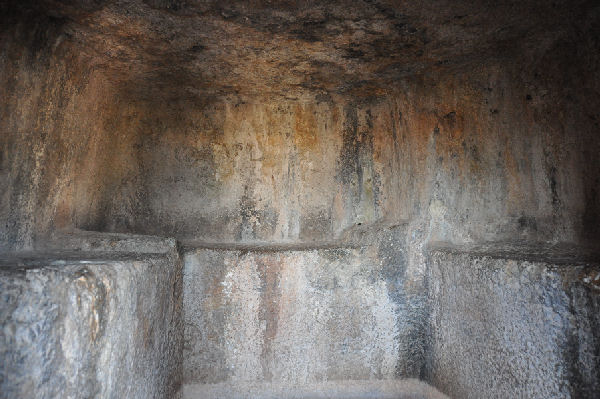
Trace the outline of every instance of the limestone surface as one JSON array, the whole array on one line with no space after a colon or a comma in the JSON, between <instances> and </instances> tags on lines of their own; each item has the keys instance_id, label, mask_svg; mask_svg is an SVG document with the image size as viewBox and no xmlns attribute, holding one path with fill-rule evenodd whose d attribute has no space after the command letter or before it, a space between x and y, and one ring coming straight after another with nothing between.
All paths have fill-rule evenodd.
<instances>
[{"instance_id":1,"label":"limestone surface","mask_svg":"<svg viewBox=\"0 0 600 399\"><path fill-rule=\"evenodd\" d=\"M7 399L28 398L173 398L180 388L183 328L182 324L181 265L175 252L157 253L56 251L52 252L20 253L14 256L4 255L0 261L0 359L0 396Z\"/></svg>"},{"instance_id":2,"label":"limestone surface","mask_svg":"<svg viewBox=\"0 0 600 399\"><path fill-rule=\"evenodd\" d=\"M566 253L546 248L502 245L467 248L436 248L431 255L431 268L429 273L431 310L431 346L427 349L430 367L428 380L444 392L455 398L502 398L515 397L538 398L594 398L600 395L600 266L597 256L582 256L571 250Z\"/></svg>"},{"instance_id":3,"label":"limestone surface","mask_svg":"<svg viewBox=\"0 0 600 399\"><path fill-rule=\"evenodd\" d=\"M184 317L185 325L184 380L186 384L227 383L231 385L253 382L260 383L291 384L308 389L323 381L358 380L386 380L404 377L419 377L424 360L425 296L417 281L411 280L400 258L387 259L384 253L372 253L369 249L342 247L303 249L250 247L242 250L214 248L202 248L186 251L184 265Z\"/></svg>"}]
</instances>

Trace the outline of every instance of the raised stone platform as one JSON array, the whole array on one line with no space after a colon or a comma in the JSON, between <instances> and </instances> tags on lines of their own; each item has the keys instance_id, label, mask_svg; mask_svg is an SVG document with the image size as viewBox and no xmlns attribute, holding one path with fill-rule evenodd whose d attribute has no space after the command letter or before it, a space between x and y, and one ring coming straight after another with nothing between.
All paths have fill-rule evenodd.
<instances>
[{"instance_id":1,"label":"raised stone platform","mask_svg":"<svg viewBox=\"0 0 600 399\"><path fill-rule=\"evenodd\" d=\"M600 392L600 264L598 255L567 247L493 245L458 247L440 244L430 247L427 283L407 274L404 248L394 240L382 240L376 245L244 245L188 243L181 247L172 239L129 235L75 232L55 237L35 252L4 254L0 260L0 396L8 398L36 397L217 398L395 398L434 399L446 397L425 383L410 378L422 378L454 398L599 398Z\"/></svg>"},{"instance_id":2,"label":"raised stone platform","mask_svg":"<svg viewBox=\"0 0 600 399\"><path fill-rule=\"evenodd\" d=\"M231 247L206 245L185 248L184 265L184 317L185 323L184 380L185 384L210 384L221 383L244 387L248 383L292 384L311 390L317 383L345 380L381 380L402 377L418 377L424 364L425 324L427 320L425 309L426 296L424 287L406 277L404 260L401 248L394 252L368 247L282 245Z\"/></svg>"},{"instance_id":3,"label":"raised stone platform","mask_svg":"<svg viewBox=\"0 0 600 399\"><path fill-rule=\"evenodd\" d=\"M455 248L439 244L431 251L429 275L431 314L431 343L428 351L429 379L436 387L455 398L600 398L600 264L596 255L567 247L495 245Z\"/></svg>"},{"instance_id":4,"label":"raised stone platform","mask_svg":"<svg viewBox=\"0 0 600 399\"><path fill-rule=\"evenodd\" d=\"M107 251L110 245L96 245L97 251L81 250L90 244L89 239L74 238L68 250L10 254L4 254L0 262L0 390L2 398L172 398L181 387L182 341L182 313L181 264L173 240L146 242L146 249L118 241L118 236L104 237L94 235L99 242L111 242L119 249L142 248L138 252ZM132 236L139 243L143 243L145 238Z\"/></svg>"}]
</instances>

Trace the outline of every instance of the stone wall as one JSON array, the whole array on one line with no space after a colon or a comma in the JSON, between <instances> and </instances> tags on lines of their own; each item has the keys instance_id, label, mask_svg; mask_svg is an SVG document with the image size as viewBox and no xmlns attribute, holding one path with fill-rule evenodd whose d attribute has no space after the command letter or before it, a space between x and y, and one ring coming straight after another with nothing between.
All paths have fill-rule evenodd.
<instances>
[{"instance_id":1,"label":"stone wall","mask_svg":"<svg viewBox=\"0 0 600 399\"><path fill-rule=\"evenodd\" d=\"M193 97L149 97L130 91L126 75L107 75L98 59L82 58L59 20L31 15L36 24L8 24L2 32L0 147L0 183L6 188L0 197L0 245L5 248L31 248L55 229L75 227L87 230L141 233L217 242L314 242L344 238L351 229L410 221L416 262L422 264L422 246L431 239L461 243L519 238L530 241L597 242L599 235L600 203L596 187L600 173L598 129L598 82L593 54L576 63L569 62L595 43L565 41L546 43L508 64L493 60L470 69L408 77L384 95L354 98L338 95L296 101L258 96L246 102Z\"/></svg>"},{"instance_id":2,"label":"stone wall","mask_svg":"<svg viewBox=\"0 0 600 399\"><path fill-rule=\"evenodd\" d=\"M600 210L596 190L600 164L594 154L600 151L596 124L598 99L588 92L577 93L572 87L555 84L561 75L591 74L563 65L553 65L550 53L521 67L490 65L462 73L407 80L401 90L389 97L358 101L342 98L330 101L301 103L264 99L245 104L221 103L206 105L180 100L168 104L136 101L127 106L132 117L128 150L120 150L118 165L128 165L106 193L105 213L77 227L173 236L215 242L314 242L343 238L349 230L382 224L392 225L408 221L416 236L415 247L428 240L443 240L458 243L519 239L530 241L589 243L597 241ZM561 47L550 49L547 53L567 51Z\"/></svg>"},{"instance_id":3,"label":"stone wall","mask_svg":"<svg viewBox=\"0 0 600 399\"><path fill-rule=\"evenodd\" d=\"M91 397L114 398L173 398L180 391L182 379L182 349L183 327L182 320L181 263L172 243L168 253L85 251L76 250L28 253L2 257L0 267L0 289L2 296L0 307L1 332L0 337L0 390L3 398L72 398Z\"/></svg>"},{"instance_id":4,"label":"stone wall","mask_svg":"<svg viewBox=\"0 0 600 399\"><path fill-rule=\"evenodd\" d=\"M538 398L592 398L600 395L600 340L598 333L600 326L600 266L596 258L586 258L571 249L554 250L548 247L500 246L486 246L473 248L437 248L432 251L429 276L431 312L431 344L428 348L428 380L445 393L455 398L500 398L515 397Z\"/></svg>"}]
</instances>

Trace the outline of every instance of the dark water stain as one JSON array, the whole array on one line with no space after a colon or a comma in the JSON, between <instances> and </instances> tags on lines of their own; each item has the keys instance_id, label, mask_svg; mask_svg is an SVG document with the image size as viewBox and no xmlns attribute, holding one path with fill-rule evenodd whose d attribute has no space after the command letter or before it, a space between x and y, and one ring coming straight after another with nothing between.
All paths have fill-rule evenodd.
<instances>
[{"instance_id":1,"label":"dark water stain","mask_svg":"<svg viewBox=\"0 0 600 399\"><path fill-rule=\"evenodd\" d=\"M574 324L566 322L570 327L566 332L566 341L562 350L563 360L566 366L566 376L568 380L568 388L573 398L577 398L592 397L586 394L584 380L579 362L580 344L580 338L578 335L579 321L577 317L572 319ZM569 313L576 316L578 307L575 305L577 293L572 288L568 293L569 299Z\"/></svg>"},{"instance_id":2,"label":"dark water stain","mask_svg":"<svg viewBox=\"0 0 600 399\"><path fill-rule=\"evenodd\" d=\"M337 177L340 182L345 185L351 185L356 178L362 179L362 167L360 161L360 145L358 127L358 118L356 108L352 106L346 106L344 110L345 117L342 134L342 147L339 158L338 167L339 168Z\"/></svg>"},{"instance_id":3,"label":"dark water stain","mask_svg":"<svg viewBox=\"0 0 600 399\"><path fill-rule=\"evenodd\" d=\"M143 0L149 7L156 9L175 11L180 11L185 7L186 3L184 0Z\"/></svg>"},{"instance_id":4,"label":"dark water stain","mask_svg":"<svg viewBox=\"0 0 600 399\"><path fill-rule=\"evenodd\" d=\"M585 186L584 209L582 220L582 239L585 241L596 242L600 247L600 197L598 194L597 188L600 183L600 178L597 178L594 185Z\"/></svg>"},{"instance_id":5,"label":"dark water stain","mask_svg":"<svg viewBox=\"0 0 600 399\"><path fill-rule=\"evenodd\" d=\"M345 118L342 133L342 146L338 160L338 172L336 178L344 186L346 195L345 202L352 207L356 207L361 201L366 190L373 189L373 201L376 204L380 195L379 191L380 179L375 173L372 167L373 161L373 116L369 109L365 113L365 125L363 129L359 128L359 124L356 105L347 105L344 110ZM373 180L369 182L365 182L365 168L371 168L370 173ZM371 183L371 187L364 187L364 183Z\"/></svg>"},{"instance_id":6,"label":"dark water stain","mask_svg":"<svg viewBox=\"0 0 600 399\"><path fill-rule=\"evenodd\" d=\"M260 280L260 302L258 318L265 326L264 337L263 341L260 361L263 369L263 375L266 381L272 381L273 374L269 367L273 356L273 351L272 344L277 334L279 318L279 305L281 301L281 292L280 283L282 262L275 253L274 255L255 257Z\"/></svg>"},{"instance_id":7,"label":"dark water stain","mask_svg":"<svg viewBox=\"0 0 600 399\"><path fill-rule=\"evenodd\" d=\"M67 20L63 18L50 16L30 15L25 32L31 36L26 40L30 43L26 46L29 52L29 58L32 63L37 59L43 58L48 61L53 49L55 43L61 35L65 36L64 30Z\"/></svg>"},{"instance_id":8,"label":"dark water stain","mask_svg":"<svg viewBox=\"0 0 600 399\"><path fill-rule=\"evenodd\" d=\"M207 47L205 45L199 44L195 44L197 45L193 45L189 50L190 52L195 53L199 53L205 50L206 50Z\"/></svg>"},{"instance_id":9,"label":"dark water stain","mask_svg":"<svg viewBox=\"0 0 600 399\"><path fill-rule=\"evenodd\" d=\"M251 240L256 238L255 228L257 223L252 219L256 220L257 213L256 212L256 205L250 194L250 188L247 184L244 188L244 193L240 199L239 204L239 213L241 218L241 222L237 237L240 241L249 239ZM250 237L246 235L250 233Z\"/></svg>"},{"instance_id":10,"label":"dark water stain","mask_svg":"<svg viewBox=\"0 0 600 399\"><path fill-rule=\"evenodd\" d=\"M372 280L382 279L386 284L389 298L396 304L399 311L396 323L399 333L396 338L400 345L400 354L396 364L395 371L396 377L409 378L419 378L423 372L425 360L427 333L426 327L427 323L426 296L424 288L419 289L415 292L414 288L408 288L416 283L407 280L406 273L408 262L404 245L405 239L405 230L401 227L396 227L383 232L380 238L377 257L382 266L378 271L374 271L371 275Z\"/></svg>"},{"instance_id":11,"label":"dark water stain","mask_svg":"<svg viewBox=\"0 0 600 399\"><path fill-rule=\"evenodd\" d=\"M231 259L237 264L242 255L234 252L216 251L192 251L190 255L198 257L199 262L186 262L183 272L183 279L178 283L183 285L182 296L185 326L183 327L184 339L183 347L185 362L188 358L192 359L199 353L210 353L210 364L201 364L189 369L184 370L184 378L186 383L200 382L215 383L227 380L234 372L227 367L227 353L226 338L227 318L230 312L231 306L226 295L223 291L223 284L229 271L236 271L231 267L227 267L224 261ZM201 304L205 310L202 314L200 323L196 323L197 319L187 313ZM199 287L205 287L202 299L195 295Z\"/></svg>"},{"instance_id":12,"label":"dark water stain","mask_svg":"<svg viewBox=\"0 0 600 399\"><path fill-rule=\"evenodd\" d=\"M523 215L518 218L517 223L518 221L518 227L520 231L537 231L538 228L536 218L532 216Z\"/></svg>"},{"instance_id":13,"label":"dark water stain","mask_svg":"<svg viewBox=\"0 0 600 399\"><path fill-rule=\"evenodd\" d=\"M560 203L560 199L558 194L557 183L557 170L555 166L551 166L549 169L548 174L549 172L549 178L548 176L551 192L551 196L554 207L557 207Z\"/></svg>"}]
</instances>

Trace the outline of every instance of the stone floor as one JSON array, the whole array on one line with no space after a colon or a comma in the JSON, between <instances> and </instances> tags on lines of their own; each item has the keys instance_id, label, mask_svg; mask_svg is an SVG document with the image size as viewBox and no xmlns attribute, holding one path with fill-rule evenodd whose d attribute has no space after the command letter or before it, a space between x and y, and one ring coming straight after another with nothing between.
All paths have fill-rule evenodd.
<instances>
[{"instance_id":1,"label":"stone floor","mask_svg":"<svg viewBox=\"0 0 600 399\"><path fill-rule=\"evenodd\" d=\"M219 399L223 398L236 399L248 398L263 399L385 399L445 399L449 398L434 388L421 381L414 379L405 380L361 381L333 381L302 386L261 383L230 383L208 384L188 384L183 387L183 399Z\"/></svg>"}]
</instances>

